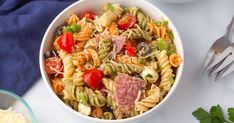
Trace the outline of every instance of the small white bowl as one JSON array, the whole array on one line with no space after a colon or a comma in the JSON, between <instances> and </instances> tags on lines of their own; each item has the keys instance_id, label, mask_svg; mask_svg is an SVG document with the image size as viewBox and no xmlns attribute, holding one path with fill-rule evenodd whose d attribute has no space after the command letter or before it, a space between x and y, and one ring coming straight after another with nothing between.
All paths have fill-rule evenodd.
<instances>
[{"instance_id":1,"label":"small white bowl","mask_svg":"<svg viewBox=\"0 0 234 123\"><path fill-rule=\"evenodd\" d=\"M71 113L67 115L75 115L80 119L85 122L94 123L133 123L140 122L147 119L163 105L165 104L165 103L172 94L177 86L180 80L182 73L184 64L182 63L178 69L177 68L177 73L175 81L172 88L166 96L158 105L154 107L150 110L140 115L133 117L125 119L117 120L106 120L94 118L87 116L83 115L80 113L72 109L59 99L57 95L53 92L50 81L45 70L44 61L44 53L49 50L51 50L54 39L54 33L57 27L63 25L68 17L73 13L77 14L81 14L83 12L87 10L90 10L96 13L100 13L105 3L109 2L113 3L117 3L124 7L131 6L136 6L140 8L144 13L154 19L160 19L164 18L164 19L169 21L169 28L173 30L175 40L174 41L175 44L178 52L183 60L184 60L184 54L182 42L178 32L170 19L160 10L155 6L144 0L97 0L81 0L71 5L62 11L52 22L45 33L41 44L39 59L40 61L40 68L42 76L43 79L46 85L46 86L51 94L59 104Z\"/></svg>"}]
</instances>

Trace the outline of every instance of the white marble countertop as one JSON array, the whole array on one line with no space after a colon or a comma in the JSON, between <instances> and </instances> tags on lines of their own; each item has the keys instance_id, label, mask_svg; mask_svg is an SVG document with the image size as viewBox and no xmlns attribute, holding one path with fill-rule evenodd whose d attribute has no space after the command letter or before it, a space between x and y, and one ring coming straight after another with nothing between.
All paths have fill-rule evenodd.
<instances>
[{"instance_id":1,"label":"white marble countertop","mask_svg":"<svg viewBox=\"0 0 234 123\"><path fill-rule=\"evenodd\" d=\"M192 115L192 112L198 107L202 107L208 110L210 106L220 104L225 111L230 106L234 106L234 73L226 78L216 82L209 80L207 76L202 74L202 62L212 42L224 34L226 27L234 14L234 0L198 0L194 2L183 4L167 4L159 3L154 0L150 0L150 2L157 6L171 18L181 35L184 46L185 54L185 69L178 87L173 95L159 111L155 114L156 115L147 121L147 123L199 123ZM32 108L36 116L38 123L77 123L82 121L79 118L72 115L56 102L46 88L41 78L24 96L24 98Z\"/></svg>"}]
</instances>

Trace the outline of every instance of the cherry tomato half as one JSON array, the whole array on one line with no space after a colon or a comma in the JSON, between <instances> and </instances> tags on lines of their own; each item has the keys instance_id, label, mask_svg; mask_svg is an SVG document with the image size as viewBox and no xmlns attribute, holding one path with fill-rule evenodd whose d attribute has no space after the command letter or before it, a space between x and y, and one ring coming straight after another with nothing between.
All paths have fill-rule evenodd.
<instances>
[{"instance_id":1,"label":"cherry tomato half","mask_svg":"<svg viewBox=\"0 0 234 123\"><path fill-rule=\"evenodd\" d=\"M59 71L60 73L63 69L62 61L63 60L59 59L59 57L53 56L54 57L50 57L45 60L45 68L47 73L50 74L59 74Z\"/></svg>"},{"instance_id":2,"label":"cherry tomato half","mask_svg":"<svg viewBox=\"0 0 234 123\"><path fill-rule=\"evenodd\" d=\"M93 20L95 19L95 14L94 13L90 11L87 11L82 14L82 18L85 18Z\"/></svg>"},{"instance_id":3,"label":"cherry tomato half","mask_svg":"<svg viewBox=\"0 0 234 123\"><path fill-rule=\"evenodd\" d=\"M132 43L131 42L127 42L125 46L126 47L124 47L127 52L128 55L131 56L135 56L136 55L136 51Z\"/></svg>"},{"instance_id":4,"label":"cherry tomato half","mask_svg":"<svg viewBox=\"0 0 234 123\"><path fill-rule=\"evenodd\" d=\"M57 42L61 49L65 50L63 51L71 52L72 48L74 45L74 39L72 33L68 32L67 32L62 35L58 37Z\"/></svg>"},{"instance_id":5,"label":"cherry tomato half","mask_svg":"<svg viewBox=\"0 0 234 123\"><path fill-rule=\"evenodd\" d=\"M134 26L136 23L136 17L130 14L125 14L125 15L121 17L117 24L119 28L119 29L124 30L126 30L130 28L134 27Z\"/></svg>"},{"instance_id":6,"label":"cherry tomato half","mask_svg":"<svg viewBox=\"0 0 234 123\"><path fill-rule=\"evenodd\" d=\"M131 56L135 56L136 53L134 48L133 47L129 47L127 50L128 55Z\"/></svg>"},{"instance_id":7,"label":"cherry tomato half","mask_svg":"<svg viewBox=\"0 0 234 123\"><path fill-rule=\"evenodd\" d=\"M104 75L103 71L94 69L93 70L89 70L84 73L82 77L83 77L83 79L88 85L90 87L94 90L98 89L101 84L102 80L102 79Z\"/></svg>"}]
</instances>

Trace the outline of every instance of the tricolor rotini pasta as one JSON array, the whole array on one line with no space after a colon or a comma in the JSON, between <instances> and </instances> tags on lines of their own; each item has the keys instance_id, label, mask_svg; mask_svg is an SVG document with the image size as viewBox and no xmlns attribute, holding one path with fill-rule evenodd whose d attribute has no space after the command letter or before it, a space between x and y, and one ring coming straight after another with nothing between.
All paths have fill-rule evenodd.
<instances>
[{"instance_id":1,"label":"tricolor rotini pasta","mask_svg":"<svg viewBox=\"0 0 234 123\"><path fill-rule=\"evenodd\" d=\"M81 114L96 118L108 120L113 120L122 119L135 116L144 113L160 103L170 90L173 85L176 75L176 71L182 61L181 57L177 52L174 43L174 39L172 31L169 27L167 21L162 19L154 19L147 15L139 7L129 7L125 8L118 4L107 3L104 6L102 14L96 15L96 13L89 11L78 14L73 14L66 20L65 24L58 27L56 31L53 45L53 49L45 53L45 67L51 81L51 86L56 95L66 104Z\"/></svg>"},{"instance_id":2,"label":"tricolor rotini pasta","mask_svg":"<svg viewBox=\"0 0 234 123\"><path fill-rule=\"evenodd\" d=\"M157 57L158 57L159 67L160 67L161 81L159 86L161 89L162 87L164 91L168 92L170 90L171 86L173 83L173 81L171 79L175 78L174 77L173 71L171 67L171 65L169 61L168 54L167 56L167 52L168 51L164 50L160 52Z\"/></svg>"}]
</instances>

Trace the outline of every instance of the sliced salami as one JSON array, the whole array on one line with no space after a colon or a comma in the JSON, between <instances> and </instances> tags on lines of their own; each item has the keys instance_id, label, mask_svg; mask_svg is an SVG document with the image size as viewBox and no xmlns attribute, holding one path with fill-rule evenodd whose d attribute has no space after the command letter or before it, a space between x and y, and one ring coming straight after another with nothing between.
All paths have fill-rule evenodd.
<instances>
[{"instance_id":1,"label":"sliced salami","mask_svg":"<svg viewBox=\"0 0 234 123\"><path fill-rule=\"evenodd\" d=\"M126 36L117 36L112 38L113 45L117 46L116 47L115 52L118 53L121 51L124 45L126 40Z\"/></svg>"},{"instance_id":2,"label":"sliced salami","mask_svg":"<svg viewBox=\"0 0 234 123\"><path fill-rule=\"evenodd\" d=\"M130 76L127 74L122 73L118 73L118 74L115 79L115 84L114 97L115 99L119 110L123 112L126 112L131 109L134 108L134 105L136 98L137 100L138 94L143 86L145 86L146 82L144 80Z\"/></svg>"}]
</instances>

